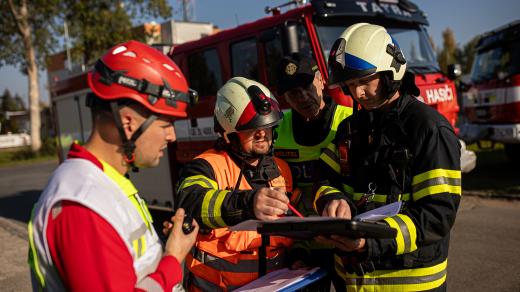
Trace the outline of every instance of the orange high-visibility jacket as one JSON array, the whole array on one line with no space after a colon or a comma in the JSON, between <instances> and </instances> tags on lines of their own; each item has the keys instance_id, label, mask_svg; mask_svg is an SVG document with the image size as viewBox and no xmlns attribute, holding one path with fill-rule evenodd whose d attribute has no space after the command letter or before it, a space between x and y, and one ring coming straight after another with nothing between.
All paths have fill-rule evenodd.
<instances>
[{"instance_id":1,"label":"orange high-visibility jacket","mask_svg":"<svg viewBox=\"0 0 520 292\"><path fill-rule=\"evenodd\" d=\"M235 289L252 281L258 277L258 251L261 244L261 235L253 231L230 231L226 228L217 228L206 234L199 234L193 251L186 259L186 265L190 272L189 290L194 291L202 290L207 291L226 291ZM196 157L206 160L214 170L218 190L229 190L235 186L240 173L240 168L226 152L211 149ZM285 248L292 244L292 240L282 237L271 236L270 244L267 248L267 271L283 268ZM270 187L284 187L288 193L292 191L292 179L289 166L283 160L277 158L273 159L277 165L281 175L268 182ZM242 177L238 190L251 190L252 188L246 179Z\"/></svg>"}]
</instances>

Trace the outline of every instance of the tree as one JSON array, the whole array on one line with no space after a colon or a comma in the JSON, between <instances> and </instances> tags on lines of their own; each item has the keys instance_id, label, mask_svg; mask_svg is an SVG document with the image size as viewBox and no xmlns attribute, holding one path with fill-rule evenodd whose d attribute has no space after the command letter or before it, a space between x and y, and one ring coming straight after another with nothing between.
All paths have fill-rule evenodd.
<instances>
[{"instance_id":1,"label":"tree","mask_svg":"<svg viewBox=\"0 0 520 292\"><path fill-rule=\"evenodd\" d=\"M460 60L462 68L463 74L467 74L471 73L473 63L476 52L476 46L480 38L479 36L476 36L467 43L464 46L461 51L461 60Z\"/></svg>"},{"instance_id":2,"label":"tree","mask_svg":"<svg viewBox=\"0 0 520 292\"><path fill-rule=\"evenodd\" d=\"M39 88L39 80L38 76L39 70L47 53L54 47L55 41L52 31L56 20L58 0L34 0L30 1L24 0L8 0L6 1L0 1L0 66L5 64L18 66L28 78L31 143L31 147L33 151L39 150L41 146L40 129L41 122L40 118L39 99L40 95Z\"/></svg>"},{"instance_id":3,"label":"tree","mask_svg":"<svg viewBox=\"0 0 520 292\"><path fill-rule=\"evenodd\" d=\"M438 60L442 71L446 73L447 71L447 67L449 64L453 64L457 62L457 45L454 33L452 29L448 27L444 30L442 34L443 40L443 47L438 56Z\"/></svg>"},{"instance_id":4,"label":"tree","mask_svg":"<svg viewBox=\"0 0 520 292\"><path fill-rule=\"evenodd\" d=\"M25 107L21 98L21 97L16 94L14 98L10 92L7 88L3 94L0 98L0 124L1 126L0 133L4 134L8 132L12 132L15 133L19 131L19 127L16 121L9 118L8 119L7 112L25 111Z\"/></svg>"},{"instance_id":5,"label":"tree","mask_svg":"<svg viewBox=\"0 0 520 292\"><path fill-rule=\"evenodd\" d=\"M64 14L62 17L67 22L72 43L72 53L73 57L78 63L89 64L103 54L106 50L114 45L131 39L144 40L145 36L143 34L133 30L134 22L140 21L151 17L156 18L160 17L164 19L170 17L172 10L166 0L111 1L101 0L84 1L70 0L64 0L62 3Z\"/></svg>"}]
</instances>

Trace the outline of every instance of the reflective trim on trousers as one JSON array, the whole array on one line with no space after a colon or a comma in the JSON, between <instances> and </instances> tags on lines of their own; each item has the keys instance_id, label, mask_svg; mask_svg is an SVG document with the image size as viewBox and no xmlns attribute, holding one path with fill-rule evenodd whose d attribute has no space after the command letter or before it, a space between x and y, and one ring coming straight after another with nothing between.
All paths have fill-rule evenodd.
<instances>
[{"instance_id":1,"label":"reflective trim on trousers","mask_svg":"<svg viewBox=\"0 0 520 292\"><path fill-rule=\"evenodd\" d=\"M352 290L356 291L365 288L371 291L416 291L433 289L441 286L446 281L447 267L447 260L434 266L430 267L396 270L377 270L374 272L366 274L362 277L346 272L341 259L336 255L335 257L337 273L345 280L348 291Z\"/></svg>"}]
</instances>

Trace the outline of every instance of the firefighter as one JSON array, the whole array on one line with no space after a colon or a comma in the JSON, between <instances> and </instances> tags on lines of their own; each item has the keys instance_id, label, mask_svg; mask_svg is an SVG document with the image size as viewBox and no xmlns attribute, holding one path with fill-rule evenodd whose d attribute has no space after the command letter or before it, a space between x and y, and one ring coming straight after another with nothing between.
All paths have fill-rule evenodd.
<instances>
[{"instance_id":1,"label":"firefighter","mask_svg":"<svg viewBox=\"0 0 520 292\"><path fill-rule=\"evenodd\" d=\"M339 123L352 113L352 109L335 103L331 97L324 94L325 83L321 73L312 57L298 53L294 53L283 58L280 62L277 69L277 93L287 101L291 109L285 113L282 121L276 129L277 137L275 144L275 155L283 159L289 164L297 190L292 194L291 203L305 216L319 216L313 208L314 196L312 192L314 166L321 153L331 142L335 136ZM305 266L324 266L333 274L333 259L331 249L312 241L301 241L294 244L290 252L294 268ZM324 258L331 259L324 262Z\"/></svg>"},{"instance_id":2,"label":"firefighter","mask_svg":"<svg viewBox=\"0 0 520 292\"><path fill-rule=\"evenodd\" d=\"M184 167L181 172L175 201L177 206L183 208L200 223L201 230L192 253L186 258L186 265L189 272L186 286L192 291L226 291L235 289L258 278L259 264L259 249L261 245L261 235L252 231L231 232L225 227L234 225L248 219L274 220L287 211L289 199L285 192L292 192L292 179L288 165L282 160L274 157L272 153L273 129L279 122L282 116L278 103L270 91L260 83L240 77L233 77L217 93L214 115L215 130L220 136L214 147L198 156ZM281 237L271 237L266 253L267 271L283 267L285 250L291 244L291 240Z\"/></svg>"},{"instance_id":3,"label":"firefighter","mask_svg":"<svg viewBox=\"0 0 520 292\"><path fill-rule=\"evenodd\" d=\"M317 186L315 206L321 215L346 218L389 203L402 201L403 206L397 215L386 218L381 222L397 230L397 236L391 239L349 238L341 236L319 237L318 242L331 244L341 251L336 254L336 269L345 282L348 291L369 289L375 291L397 291L446 290L447 261L450 231L454 223L461 195L460 148L454 131L447 120L436 111L415 98L419 93L412 73L406 73L406 60L396 41L390 36L384 27L365 23L359 23L348 27L333 45L329 58L330 85L339 86L355 99L354 113L340 125L335 140L320 157L320 174L323 178Z\"/></svg>"},{"instance_id":4,"label":"firefighter","mask_svg":"<svg viewBox=\"0 0 520 292\"><path fill-rule=\"evenodd\" d=\"M88 96L92 114L92 132L85 146L73 143L65 161L56 169L34 208L28 228L30 244L29 261L34 290L55 291L75 290L90 291L123 291L146 290L154 288L170 291L182 278L182 270L180 265L195 242L198 225L193 221L194 232L185 236L181 230L185 211L179 209L172 219L175 225L163 249L161 243L152 225L152 219L145 203L139 196L137 190L125 174L132 168L157 166L167 144L175 140L175 134L172 122L175 117L186 117L186 109L190 95L186 80L177 66L173 61L155 49L136 41L130 41L111 48L104 56L99 59L88 76L88 83L92 92Z\"/></svg>"}]
</instances>

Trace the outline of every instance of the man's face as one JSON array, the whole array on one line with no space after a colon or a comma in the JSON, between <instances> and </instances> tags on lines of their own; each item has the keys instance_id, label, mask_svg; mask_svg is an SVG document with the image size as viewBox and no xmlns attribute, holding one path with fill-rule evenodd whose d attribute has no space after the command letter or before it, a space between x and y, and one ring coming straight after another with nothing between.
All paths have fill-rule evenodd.
<instances>
[{"instance_id":1,"label":"man's face","mask_svg":"<svg viewBox=\"0 0 520 292\"><path fill-rule=\"evenodd\" d=\"M267 128L257 129L237 132L243 152L250 154L263 155L268 153L272 143L272 139L273 133L272 127Z\"/></svg>"},{"instance_id":2,"label":"man's face","mask_svg":"<svg viewBox=\"0 0 520 292\"><path fill-rule=\"evenodd\" d=\"M383 96L381 87L383 86L380 80L379 74L373 74L365 77L353 79L346 81L345 84L348 88L354 99L363 106L363 108L367 110L371 110L379 108L387 103L388 101L387 97Z\"/></svg>"},{"instance_id":3,"label":"man's face","mask_svg":"<svg viewBox=\"0 0 520 292\"><path fill-rule=\"evenodd\" d=\"M153 122L151 124L136 141L136 148L135 153L136 157L135 162L136 166L141 167L155 167L159 165L160 160L167 148L167 144L176 140L175 130L173 124L173 120L170 118L165 116L161 116Z\"/></svg>"},{"instance_id":4,"label":"man's face","mask_svg":"<svg viewBox=\"0 0 520 292\"><path fill-rule=\"evenodd\" d=\"M307 119L311 119L317 115L323 106L323 88L324 86L320 75L317 73L312 83L306 88L299 87L291 89L284 94L285 100L289 103L290 107L296 111L302 116Z\"/></svg>"}]
</instances>

